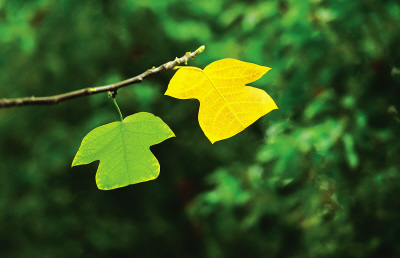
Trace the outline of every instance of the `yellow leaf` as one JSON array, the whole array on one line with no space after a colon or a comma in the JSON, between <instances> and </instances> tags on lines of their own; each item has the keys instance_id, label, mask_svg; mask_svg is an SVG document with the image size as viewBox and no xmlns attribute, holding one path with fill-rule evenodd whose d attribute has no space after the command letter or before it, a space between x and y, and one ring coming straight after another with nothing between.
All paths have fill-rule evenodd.
<instances>
[{"instance_id":1,"label":"yellow leaf","mask_svg":"<svg viewBox=\"0 0 400 258\"><path fill-rule=\"evenodd\" d=\"M212 143L231 137L242 131L261 117L271 111L278 108L270 96L263 90L251 87L245 85L261 78L270 68L233 59L223 59L214 62L207 66L204 70L194 67L180 67L169 83L168 88L165 95L180 99L190 99L195 98L200 101L200 108L198 117L200 126L205 134Z\"/></svg>"}]
</instances>

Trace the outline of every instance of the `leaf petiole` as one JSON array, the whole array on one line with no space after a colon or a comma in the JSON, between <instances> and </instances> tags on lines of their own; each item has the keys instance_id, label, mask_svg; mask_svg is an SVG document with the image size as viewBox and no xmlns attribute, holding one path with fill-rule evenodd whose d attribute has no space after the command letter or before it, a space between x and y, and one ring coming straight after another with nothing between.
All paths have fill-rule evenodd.
<instances>
[{"instance_id":1,"label":"leaf petiole","mask_svg":"<svg viewBox=\"0 0 400 258\"><path fill-rule=\"evenodd\" d=\"M115 98L112 98L112 99L114 103L117 108L120 115L121 120L123 123L123 117L119 107L117 103Z\"/></svg>"}]
</instances>

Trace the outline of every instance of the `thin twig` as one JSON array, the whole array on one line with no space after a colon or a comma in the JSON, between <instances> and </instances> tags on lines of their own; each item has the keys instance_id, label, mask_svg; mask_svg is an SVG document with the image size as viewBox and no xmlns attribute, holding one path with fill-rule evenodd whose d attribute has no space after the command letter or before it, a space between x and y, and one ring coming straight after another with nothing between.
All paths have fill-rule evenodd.
<instances>
[{"instance_id":1,"label":"thin twig","mask_svg":"<svg viewBox=\"0 0 400 258\"><path fill-rule=\"evenodd\" d=\"M150 69L137 76L131 78L117 83L93 88L86 88L70 92L52 96L44 97L30 97L10 99L0 99L0 108L1 108L30 105L47 105L56 104L61 102L67 100L79 97L84 96L95 94L108 91L115 91L120 88L133 84L142 82L144 78L148 76L156 73L160 73L161 71L171 69L182 63L186 63L190 59L194 58L203 51L205 47L201 46L195 51L191 53L190 52L186 53L183 57L177 58L173 61L166 63L156 68Z\"/></svg>"}]
</instances>

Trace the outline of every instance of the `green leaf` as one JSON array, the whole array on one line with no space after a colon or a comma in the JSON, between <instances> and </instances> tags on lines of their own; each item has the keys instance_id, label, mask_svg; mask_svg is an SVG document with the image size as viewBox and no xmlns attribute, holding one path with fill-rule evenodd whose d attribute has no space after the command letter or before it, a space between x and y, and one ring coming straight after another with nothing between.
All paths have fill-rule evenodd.
<instances>
[{"instance_id":1,"label":"green leaf","mask_svg":"<svg viewBox=\"0 0 400 258\"><path fill-rule=\"evenodd\" d=\"M73 161L72 166L87 164L100 159L100 164L96 176L96 182L99 189L108 190L146 181L152 180L158 177L160 170L160 166L157 160L150 150L149 147L175 136L171 129L158 117L146 112L140 112L127 117L121 122L114 122L95 128L85 136L77 153Z\"/></svg>"}]
</instances>

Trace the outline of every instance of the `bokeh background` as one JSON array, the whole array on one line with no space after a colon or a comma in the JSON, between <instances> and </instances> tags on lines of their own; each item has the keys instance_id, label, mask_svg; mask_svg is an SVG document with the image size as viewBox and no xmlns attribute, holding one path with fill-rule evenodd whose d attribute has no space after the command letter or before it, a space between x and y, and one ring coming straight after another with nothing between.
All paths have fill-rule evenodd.
<instances>
[{"instance_id":1,"label":"bokeh background","mask_svg":"<svg viewBox=\"0 0 400 258\"><path fill-rule=\"evenodd\" d=\"M151 112L163 119L178 136L150 148L162 164L159 179L110 191L97 190L94 179L98 163L71 168L71 163L83 137L93 128L119 119L118 112L106 93L70 100L54 106L27 106L0 110L0 257L313 257L400 257L400 119L398 114L400 89L400 3L396 0L364 0L352 1L330 0L228 0L156 0L63 1L59 0L0 0L0 98L52 95L87 87L99 86L127 79L205 45L207 49L188 64L202 68L213 61L229 57L273 68L263 78L250 85L267 91L279 107L236 136L212 145L201 131L197 120L198 100L178 100L163 95L175 71L168 71L146 78L145 82L120 89L117 99L124 116L143 111Z\"/></svg>"}]
</instances>

